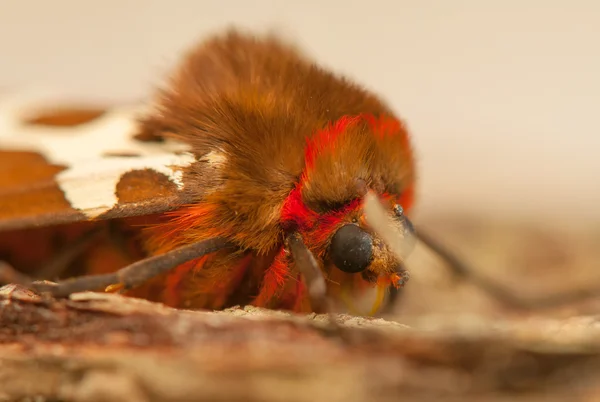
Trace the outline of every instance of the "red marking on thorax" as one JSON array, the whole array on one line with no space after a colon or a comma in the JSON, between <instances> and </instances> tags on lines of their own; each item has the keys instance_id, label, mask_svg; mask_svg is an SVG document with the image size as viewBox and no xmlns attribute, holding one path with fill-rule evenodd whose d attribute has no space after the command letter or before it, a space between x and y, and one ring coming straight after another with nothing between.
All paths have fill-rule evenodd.
<instances>
[{"instance_id":1,"label":"red marking on thorax","mask_svg":"<svg viewBox=\"0 0 600 402\"><path fill-rule=\"evenodd\" d=\"M309 231L314 225L319 216L316 212L308 208L304 203L302 199L302 192L303 180L301 180L290 193L283 204L281 215L281 219L282 223L286 229L292 229L295 227L303 231Z\"/></svg>"},{"instance_id":2,"label":"red marking on thorax","mask_svg":"<svg viewBox=\"0 0 600 402\"><path fill-rule=\"evenodd\" d=\"M289 278L289 271L286 260L286 251L281 247L270 267L266 270L261 288L258 295L254 300L254 304L259 307L265 307L268 303L276 294L278 290L282 289Z\"/></svg>"},{"instance_id":3,"label":"red marking on thorax","mask_svg":"<svg viewBox=\"0 0 600 402\"><path fill-rule=\"evenodd\" d=\"M282 224L289 229L297 228L303 231L311 231L318 224L322 230L317 231L318 241L323 241L325 236L340 223L344 216L360 207L362 200L356 199L350 202L343 210L321 215L307 207L304 203L301 195L304 184L307 180L316 159L322 152L334 150L338 140L348 129L357 125L362 121L366 122L370 127L371 131L380 138L386 135L394 135L403 134L402 125L397 119L387 116L376 116L366 113L353 116L344 116L325 128L318 131L311 138L307 139L307 144L305 150L305 168L298 183L285 200L281 214ZM411 185L397 200L407 210L411 207L413 196L413 186ZM409 146L408 137L404 134L405 146ZM382 198L390 198L390 195L383 194Z\"/></svg>"},{"instance_id":4,"label":"red marking on thorax","mask_svg":"<svg viewBox=\"0 0 600 402\"><path fill-rule=\"evenodd\" d=\"M333 149L338 138L345 133L348 129L357 125L362 121L366 122L370 127L373 133L380 137L387 135L394 135L403 133L401 122L396 119L385 115L378 117L368 113L364 113L354 116L344 116L333 123L315 133L311 138L307 139L307 144L305 150L305 172L311 169L317 156L322 152L328 149ZM404 136L406 141L404 145L408 148L408 137Z\"/></svg>"},{"instance_id":5,"label":"red marking on thorax","mask_svg":"<svg viewBox=\"0 0 600 402\"><path fill-rule=\"evenodd\" d=\"M406 215L408 215L413 205L414 201L415 191L415 187L414 183L410 183L408 187L402 192L402 194L398 197L396 202L402 206Z\"/></svg>"},{"instance_id":6,"label":"red marking on thorax","mask_svg":"<svg viewBox=\"0 0 600 402\"><path fill-rule=\"evenodd\" d=\"M305 172L313 166L315 160L319 153L323 152L324 150L333 148L336 141L347 129L356 125L360 122L362 116L344 116L325 128L316 132L311 138L307 139L307 144L305 150Z\"/></svg>"}]
</instances>

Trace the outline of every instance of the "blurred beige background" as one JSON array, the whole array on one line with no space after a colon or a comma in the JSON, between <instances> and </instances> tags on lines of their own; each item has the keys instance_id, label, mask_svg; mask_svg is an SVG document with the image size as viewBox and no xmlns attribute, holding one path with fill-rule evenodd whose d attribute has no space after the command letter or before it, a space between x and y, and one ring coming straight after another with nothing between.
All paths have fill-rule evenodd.
<instances>
[{"instance_id":1,"label":"blurred beige background","mask_svg":"<svg viewBox=\"0 0 600 402\"><path fill-rule=\"evenodd\" d=\"M320 63L347 74L384 96L407 122L412 130L420 164L420 213L469 211L503 219L507 216L563 225L600 221L600 114L600 3L593 0L502 0L439 0L355 1L345 0L263 1L52 0L0 0L0 88L54 88L73 96L115 102L138 100L148 95L184 50L201 37L230 24L263 30L275 29L303 45Z\"/></svg>"}]
</instances>

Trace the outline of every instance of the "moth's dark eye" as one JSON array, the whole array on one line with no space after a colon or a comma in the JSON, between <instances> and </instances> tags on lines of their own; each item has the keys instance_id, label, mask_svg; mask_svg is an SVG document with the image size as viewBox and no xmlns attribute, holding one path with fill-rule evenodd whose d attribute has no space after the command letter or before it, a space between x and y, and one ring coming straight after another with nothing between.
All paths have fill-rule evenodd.
<instances>
[{"instance_id":1,"label":"moth's dark eye","mask_svg":"<svg viewBox=\"0 0 600 402\"><path fill-rule=\"evenodd\" d=\"M371 262L373 257L373 240L371 236L357 225L347 224L337 230L331 241L329 256L334 264L341 270L348 273L357 273L365 270Z\"/></svg>"}]
</instances>

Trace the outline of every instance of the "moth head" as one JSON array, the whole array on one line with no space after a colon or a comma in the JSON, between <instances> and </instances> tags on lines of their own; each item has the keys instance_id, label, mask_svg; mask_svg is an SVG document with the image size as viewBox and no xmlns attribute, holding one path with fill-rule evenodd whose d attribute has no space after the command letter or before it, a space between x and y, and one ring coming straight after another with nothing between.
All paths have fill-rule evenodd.
<instances>
[{"instance_id":1,"label":"moth head","mask_svg":"<svg viewBox=\"0 0 600 402\"><path fill-rule=\"evenodd\" d=\"M388 269L382 268L377 260L381 259L390 260L394 259L404 260L409 256L415 246L415 232L413 224L405 215L401 205L395 204L392 210L391 219L387 222L380 220L373 221L374 228L370 228L364 213L359 221L344 224L338 228L332 237L329 248L329 257L336 267L344 272L352 274L364 272L367 280L373 277L368 271L384 274ZM392 234L398 237L398 241L401 245L400 251L396 252L377 232L382 230L381 225L391 225Z\"/></svg>"},{"instance_id":2,"label":"moth head","mask_svg":"<svg viewBox=\"0 0 600 402\"><path fill-rule=\"evenodd\" d=\"M325 256L326 264L332 265L338 270L346 274L357 276L354 280L341 280L342 294L349 294L366 283L377 288L377 296L371 312L376 312L380 307L386 292L392 286L397 288L402 286L409 279L403 263L410 255L415 247L416 237L414 226L410 220L405 214L403 206L396 201L382 202L376 194L370 191L365 197L361 208L352 212L335 231L332 236Z\"/></svg>"},{"instance_id":3,"label":"moth head","mask_svg":"<svg viewBox=\"0 0 600 402\"><path fill-rule=\"evenodd\" d=\"M412 206L414 175L414 164L408 141L408 134L403 124L394 117L365 115L346 116L327 126L308 139L305 151L305 166L298 185L286 202L282 216L284 221L293 221L292 229L300 231L307 246L318 258L329 284L327 291L348 300L352 300L366 288L376 286L378 290L378 308L389 286L401 287L408 278L402 264L414 247L415 239L413 226L404 213Z\"/></svg>"}]
</instances>

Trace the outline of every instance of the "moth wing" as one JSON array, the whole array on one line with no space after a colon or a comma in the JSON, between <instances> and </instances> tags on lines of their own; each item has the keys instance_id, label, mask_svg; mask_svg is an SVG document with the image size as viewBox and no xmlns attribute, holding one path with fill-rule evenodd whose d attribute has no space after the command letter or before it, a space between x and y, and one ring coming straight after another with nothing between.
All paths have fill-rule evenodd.
<instances>
[{"instance_id":1,"label":"moth wing","mask_svg":"<svg viewBox=\"0 0 600 402\"><path fill-rule=\"evenodd\" d=\"M169 139L161 141L142 141L133 137L137 132L137 120L145 110L144 106L122 107L106 109L90 107L49 107L57 102L47 97L1 96L0 101L0 230L20 228L97 219L136 216L172 210L186 203L182 170L196 160L186 145Z\"/></svg>"}]
</instances>

